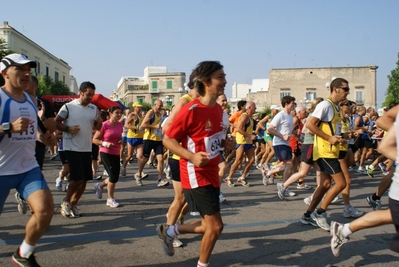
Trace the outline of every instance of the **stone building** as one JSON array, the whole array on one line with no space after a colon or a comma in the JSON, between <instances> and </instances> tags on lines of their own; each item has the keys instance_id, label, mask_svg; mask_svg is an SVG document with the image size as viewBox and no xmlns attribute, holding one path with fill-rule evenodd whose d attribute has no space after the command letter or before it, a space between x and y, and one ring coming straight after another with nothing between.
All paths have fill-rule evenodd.
<instances>
[{"instance_id":1,"label":"stone building","mask_svg":"<svg viewBox=\"0 0 399 267\"><path fill-rule=\"evenodd\" d=\"M37 65L32 74L36 76L47 76L51 77L55 81L61 81L66 85L70 87L70 72L71 68L68 63L61 59L55 56L43 48L9 25L7 21L4 21L3 25L0 25L0 38L4 39L7 44L7 49L14 51L18 53L23 54L31 60L36 61Z\"/></svg>"},{"instance_id":2,"label":"stone building","mask_svg":"<svg viewBox=\"0 0 399 267\"><path fill-rule=\"evenodd\" d=\"M167 72L166 66L149 66L145 68L143 77L133 76L126 76L121 78L118 84L118 87L109 98L113 100L119 100L125 105L134 102L144 103L144 102L152 104L158 99L161 99L164 103L164 105L171 106L175 104L182 95L188 91L187 83L185 85L186 76L184 72Z\"/></svg>"},{"instance_id":3,"label":"stone building","mask_svg":"<svg viewBox=\"0 0 399 267\"><path fill-rule=\"evenodd\" d=\"M330 92L329 84L333 78L338 77L343 78L349 81L349 85L351 89L347 99L354 101L359 105L364 105L368 107L376 107L376 74L377 66L370 65L361 67L340 67L318 68L302 68L272 69L269 73L269 86L267 90L253 93L248 93L245 99L255 101L258 112L272 104L281 105L280 101L283 96L288 95L295 97L298 104L305 105L317 97L321 97L325 98L329 96ZM235 106L235 102L231 102L230 105Z\"/></svg>"}]
</instances>

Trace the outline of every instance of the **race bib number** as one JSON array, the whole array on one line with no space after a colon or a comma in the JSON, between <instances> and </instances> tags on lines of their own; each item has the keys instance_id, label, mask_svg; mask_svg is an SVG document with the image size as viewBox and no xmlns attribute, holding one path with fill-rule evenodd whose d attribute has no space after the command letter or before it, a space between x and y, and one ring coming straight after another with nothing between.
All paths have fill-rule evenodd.
<instances>
[{"instance_id":1,"label":"race bib number","mask_svg":"<svg viewBox=\"0 0 399 267\"><path fill-rule=\"evenodd\" d=\"M341 134L342 124L340 123L336 123L335 135L338 136L342 135Z\"/></svg>"},{"instance_id":2,"label":"race bib number","mask_svg":"<svg viewBox=\"0 0 399 267\"><path fill-rule=\"evenodd\" d=\"M220 132L209 137L205 137L204 139L206 151L209 155L209 159L212 159L218 156L220 152L221 144L221 137L222 133Z\"/></svg>"},{"instance_id":3,"label":"race bib number","mask_svg":"<svg viewBox=\"0 0 399 267\"><path fill-rule=\"evenodd\" d=\"M162 130L158 128L154 130L154 135L157 136L161 136L162 132Z\"/></svg>"},{"instance_id":4,"label":"race bib number","mask_svg":"<svg viewBox=\"0 0 399 267\"><path fill-rule=\"evenodd\" d=\"M36 135L35 122L31 120L29 123L29 125L26 131L19 133L12 133L11 137L10 139L12 143L24 142L29 141L36 140ZM18 118L11 118L11 121L13 121L17 119Z\"/></svg>"}]
</instances>

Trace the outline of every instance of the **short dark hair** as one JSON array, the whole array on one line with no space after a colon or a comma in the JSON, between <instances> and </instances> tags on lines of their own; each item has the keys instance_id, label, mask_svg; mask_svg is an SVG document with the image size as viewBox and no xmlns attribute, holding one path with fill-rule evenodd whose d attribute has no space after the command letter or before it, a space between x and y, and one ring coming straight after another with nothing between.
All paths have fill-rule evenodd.
<instances>
[{"instance_id":1,"label":"short dark hair","mask_svg":"<svg viewBox=\"0 0 399 267\"><path fill-rule=\"evenodd\" d=\"M116 110L118 110L116 109L122 110L121 107L116 105L117 106L112 106L108 109L108 113L112 113Z\"/></svg>"},{"instance_id":2,"label":"short dark hair","mask_svg":"<svg viewBox=\"0 0 399 267\"><path fill-rule=\"evenodd\" d=\"M330 93L333 92L333 88L338 88L342 86L342 83L346 83L348 84L350 83L346 80L342 78L337 78L333 80L330 85Z\"/></svg>"},{"instance_id":3,"label":"short dark hair","mask_svg":"<svg viewBox=\"0 0 399 267\"><path fill-rule=\"evenodd\" d=\"M86 82L82 82L79 88L79 91L86 92L87 89L90 88L94 90L96 90L96 88L94 84L89 81L84 81Z\"/></svg>"},{"instance_id":4,"label":"short dark hair","mask_svg":"<svg viewBox=\"0 0 399 267\"><path fill-rule=\"evenodd\" d=\"M241 110L243 106L245 106L247 102L246 100L240 100L239 102L238 100L237 106L238 110Z\"/></svg>"},{"instance_id":5,"label":"short dark hair","mask_svg":"<svg viewBox=\"0 0 399 267\"><path fill-rule=\"evenodd\" d=\"M198 93L201 97L205 95L205 88L204 83L206 82L210 82L212 73L223 68L223 64L222 66L219 61L203 61L198 64L195 69L194 69L192 74L195 73L195 77L193 77L193 88L196 88ZM191 76L190 74L190 78L191 80Z\"/></svg>"},{"instance_id":6,"label":"short dark hair","mask_svg":"<svg viewBox=\"0 0 399 267\"><path fill-rule=\"evenodd\" d=\"M295 98L291 96L285 96L281 99L281 103L283 108L288 104L295 101Z\"/></svg>"}]
</instances>

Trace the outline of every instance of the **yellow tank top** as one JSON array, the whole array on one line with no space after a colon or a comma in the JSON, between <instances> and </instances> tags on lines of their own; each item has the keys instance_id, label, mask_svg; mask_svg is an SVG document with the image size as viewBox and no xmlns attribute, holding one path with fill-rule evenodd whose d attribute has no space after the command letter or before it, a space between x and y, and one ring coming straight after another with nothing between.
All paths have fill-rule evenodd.
<instances>
[{"instance_id":1,"label":"yellow tank top","mask_svg":"<svg viewBox=\"0 0 399 267\"><path fill-rule=\"evenodd\" d=\"M162 129L160 128L155 129L151 128L146 128L144 134L143 138L144 140L161 141L161 139ZM155 111L154 114L153 112L154 116L150 119L150 125L154 126L158 124L160 124L162 118L161 115L157 115Z\"/></svg>"},{"instance_id":2,"label":"yellow tank top","mask_svg":"<svg viewBox=\"0 0 399 267\"><path fill-rule=\"evenodd\" d=\"M143 118L135 114L136 119L129 123L128 124L133 126L136 128L132 129L128 129L127 138L143 138L144 130L139 130L139 128L141 125Z\"/></svg>"},{"instance_id":3,"label":"yellow tank top","mask_svg":"<svg viewBox=\"0 0 399 267\"><path fill-rule=\"evenodd\" d=\"M184 99L183 98L187 100L189 102L190 102L194 99L188 94L183 95L180 99ZM171 158L176 160L180 160L180 157L174 154L173 154Z\"/></svg>"},{"instance_id":4,"label":"yellow tank top","mask_svg":"<svg viewBox=\"0 0 399 267\"><path fill-rule=\"evenodd\" d=\"M339 145L332 145L326 140L314 134L313 160L316 160L320 158L338 158L339 152ZM333 108L334 112L334 117L330 122L326 122L320 121L318 126L320 130L321 130L328 135L333 136L336 131L340 134L341 132L342 121L339 110L337 109L335 105L330 99L325 99L330 103Z\"/></svg>"},{"instance_id":5,"label":"yellow tank top","mask_svg":"<svg viewBox=\"0 0 399 267\"><path fill-rule=\"evenodd\" d=\"M349 120L343 121L342 119L342 124L341 133L346 133L350 131L350 129ZM342 144L339 144L339 150L342 151L347 151L348 149L348 144L346 139Z\"/></svg>"},{"instance_id":6,"label":"yellow tank top","mask_svg":"<svg viewBox=\"0 0 399 267\"><path fill-rule=\"evenodd\" d=\"M236 138L236 143L239 144L251 144L253 143L252 139L246 137L237 131ZM249 121L245 124L244 131L247 133L252 133L253 131L253 121L249 116ZM245 115L249 115L245 112L241 114L241 116Z\"/></svg>"}]
</instances>

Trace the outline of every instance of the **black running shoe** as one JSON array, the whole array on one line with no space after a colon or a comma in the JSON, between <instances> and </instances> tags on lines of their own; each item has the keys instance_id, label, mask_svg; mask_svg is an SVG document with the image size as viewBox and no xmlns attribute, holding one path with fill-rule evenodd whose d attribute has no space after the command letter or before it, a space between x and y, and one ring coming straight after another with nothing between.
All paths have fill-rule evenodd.
<instances>
[{"instance_id":1,"label":"black running shoe","mask_svg":"<svg viewBox=\"0 0 399 267\"><path fill-rule=\"evenodd\" d=\"M19 247L18 250L12 255L11 259L12 263L16 265L16 266L27 267L40 267L40 265L36 262L34 254L32 252L28 258L24 258L19 255Z\"/></svg>"}]
</instances>

